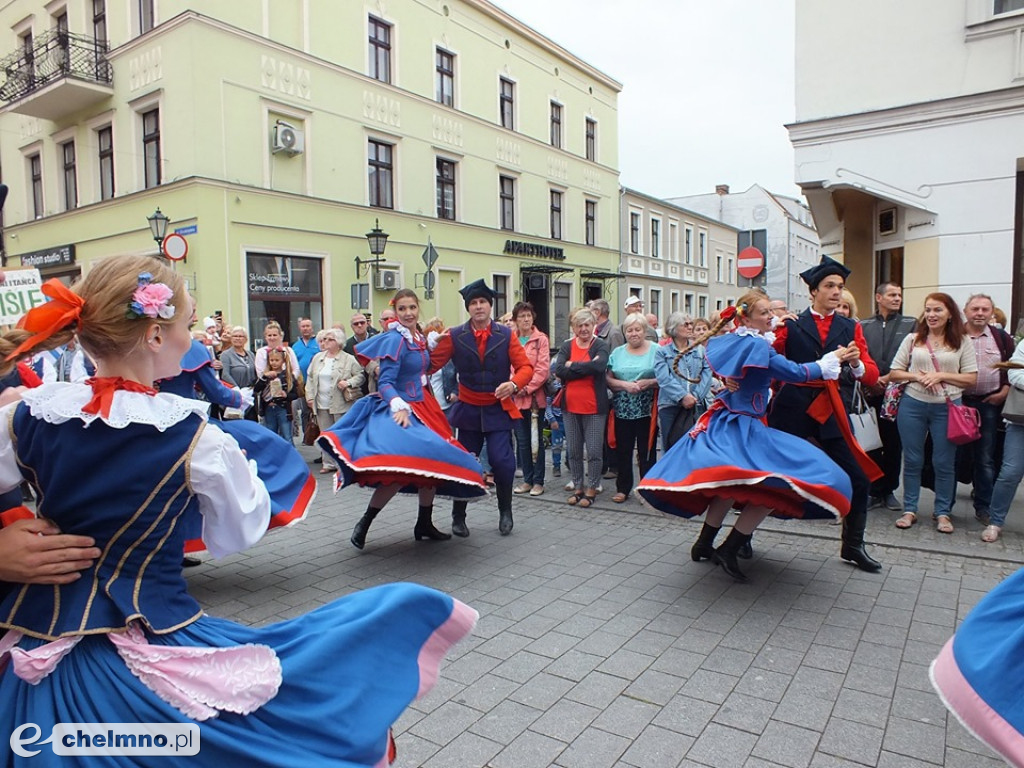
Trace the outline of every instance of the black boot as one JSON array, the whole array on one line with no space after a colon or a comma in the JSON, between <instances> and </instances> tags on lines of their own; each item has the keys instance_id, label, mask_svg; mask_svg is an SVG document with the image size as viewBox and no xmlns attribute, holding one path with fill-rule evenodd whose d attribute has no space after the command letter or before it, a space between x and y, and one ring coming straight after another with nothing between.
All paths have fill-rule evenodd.
<instances>
[{"instance_id":1,"label":"black boot","mask_svg":"<svg viewBox=\"0 0 1024 768\"><path fill-rule=\"evenodd\" d=\"M511 485L503 485L496 485L496 493L498 502L499 514L499 533L503 536L509 535L513 528L512 505L513 490Z\"/></svg>"},{"instance_id":2,"label":"black boot","mask_svg":"<svg viewBox=\"0 0 1024 768\"><path fill-rule=\"evenodd\" d=\"M704 559L713 559L714 555L714 541L721 527L713 527L704 523L697 539L691 549L691 557L693 561L698 562Z\"/></svg>"},{"instance_id":3,"label":"black boot","mask_svg":"<svg viewBox=\"0 0 1024 768\"><path fill-rule=\"evenodd\" d=\"M871 557L866 551L864 543L864 534L866 526L866 511L856 512L851 511L844 519L843 524L841 554L841 558L853 563L862 570L873 573L880 571L882 567L880 563Z\"/></svg>"},{"instance_id":4,"label":"black boot","mask_svg":"<svg viewBox=\"0 0 1024 768\"><path fill-rule=\"evenodd\" d=\"M414 537L416 541L427 539L439 541L444 540L450 540L451 534L441 532L435 528L432 522L432 513L433 509L432 505L426 506L419 506L418 518L414 530Z\"/></svg>"},{"instance_id":5,"label":"black boot","mask_svg":"<svg viewBox=\"0 0 1024 768\"><path fill-rule=\"evenodd\" d=\"M360 550L364 548L367 533L374 519L380 511L380 508L368 507L366 511L354 527L350 541L354 547Z\"/></svg>"},{"instance_id":6,"label":"black boot","mask_svg":"<svg viewBox=\"0 0 1024 768\"><path fill-rule=\"evenodd\" d=\"M452 534L461 538L469 537L470 532L466 523L466 516L467 502L463 501L454 501L452 513Z\"/></svg>"},{"instance_id":7,"label":"black boot","mask_svg":"<svg viewBox=\"0 0 1024 768\"><path fill-rule=\"evenodd\" d=\"M743 534L733 528L724 543L715 550L713 560L716 564L721 565L724 571L735 580L741 582L747 582L747 578L738 567L737 554L739 549L750 540L751 536Z\"/></svg>"},{"instance_id":8,"label":"black boot","mask_svg":"<svg viewBox=\"0 0 1024 768\"><path fill-rule=\"evenodd\" d=\"M737 558L751 560L753 556L752 541L752 533L747 541L740 547L737 553Z\"/></svg>"}]
</instances>

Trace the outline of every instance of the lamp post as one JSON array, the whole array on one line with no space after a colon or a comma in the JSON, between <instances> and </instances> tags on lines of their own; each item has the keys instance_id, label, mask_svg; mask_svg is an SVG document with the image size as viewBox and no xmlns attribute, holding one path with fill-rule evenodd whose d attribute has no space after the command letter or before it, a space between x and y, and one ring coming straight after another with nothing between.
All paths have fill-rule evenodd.
<instances>
[{"instance_id":1,"label":"lamp post","mask_svg":"<svg viewBox=\"0 0 1024 768\"><path fill-rule=\"evenodd\" d=\"M162 245L165 238L170 220L158 207L154 213L146 218L149 225L153 239L157 243L160 256L163 256Z\"/></svg>"},{"instance_id":2,"label":"lamp post","mask_svg":"<svg viewBox=\"0 0 1024 768\"><path fill-rule=\"evenodd\" d=\"M371 258L365 258L355 257L355 264L357 284L358 287L361 269L366 268L368 278L374 268L384 261L383 256L389 235L380 228L379 219L375 219L375 227L365 235L368 243ZM372 320L373 310L373 304L372 300L373 292L372 280L367 283L367 308Z\"/></svg>"},{"instance_id":3,"label":"lamp post","mask_svg":"<svg viewBox=\"0 0 1024 768\"><path fill-rule=\"evenodd\" d=\"M383 231L379 226L379 219L375 219L375 225L373 229L365 235L367 240L372 258L366 259L355 256L356 270L356 275L358 280L361 269L365 267L368 271L385 260L382 257L385 251L389 234Z\"/></svg>"}]
</instances>

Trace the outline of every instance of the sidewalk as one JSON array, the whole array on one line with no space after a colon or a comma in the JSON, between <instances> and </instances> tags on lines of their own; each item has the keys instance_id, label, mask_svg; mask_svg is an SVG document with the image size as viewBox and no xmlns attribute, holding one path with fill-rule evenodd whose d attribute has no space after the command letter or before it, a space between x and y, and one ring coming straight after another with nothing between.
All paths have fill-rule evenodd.
<instances>
[{"instance_id":1,"label":"sidewalk","mask_svg":"<svg viewBox=\"0 0 1024 768\"><path fill-rule=\"evenodd\" d=\"M566 505L559 485L540 497L516 497L514 534L500 538L493 499L470 506L470 539L419 543L412 540L415 500L397 498L374 523L362 553L348 543L352 526L365 507L370 492L353 487L333 496L325 475L311 517L296 527L270 535L251 551L186 571L194 593L211 613L258 625L303 613L338 596L379 583L409 579L445 590L478 609L482 618L473 636L452 653L436 688L407 711L397 725L398 766L440 768L774 768L924 767L993 768L1002 765L949 717L927 682L927 665L971 606L1022 561L1022 536L1012 533L995 546L981 543L961 513L954 536L940 535L922 523L905 532L892 527L893 514L871 513L872 552L886 565L879 576L863 573L837 559L839 527L826 524L772 521L755 536L755 559L744 565L752 583L736 584L710 563L692 563L688 551L700 523L661 515L635 501L612 505L608 489L595 507L582 511ZM447 504L438 503L434 522L448 530Z\"/></svg>"}]
</instances>

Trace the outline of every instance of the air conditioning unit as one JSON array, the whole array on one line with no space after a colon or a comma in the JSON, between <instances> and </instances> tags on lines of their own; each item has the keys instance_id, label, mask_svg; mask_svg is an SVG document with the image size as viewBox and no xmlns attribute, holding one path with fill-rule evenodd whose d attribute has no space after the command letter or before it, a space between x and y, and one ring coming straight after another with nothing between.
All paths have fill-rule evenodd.
<instances>
[{"instance_id":1,"label":"air conditioning unit","mask_svg":"<svg viewBox=\"0 0 1024 768\"><path fill-rule=\"evenodd\" d=\"M540 273L528 273L526 276L526 290L545 290L547 287L547 275Z\"/></svg>"},{"instance_id":2,"label":"air conditioning unit","mask_svg":"<svg viewBox=\"0 0 1024 768\"><path fill-rule=\"evenodd\" d=\"M375 287L379 290L396 290L400 288L400 271L397 269L379 268L376 272Z\"/></svg>"},{"instance_id":3,"label":"air conditioning unit","mask_svg":"<svg viewBox=\"0 0 1024 768\"><path fill-rule=\"evenodd\" d=\"M289 155L301 154L304 150L304 131L284 121L278 121L274 126L272 138L272 153L284 152Z\"/></svg>"}]
</instances>

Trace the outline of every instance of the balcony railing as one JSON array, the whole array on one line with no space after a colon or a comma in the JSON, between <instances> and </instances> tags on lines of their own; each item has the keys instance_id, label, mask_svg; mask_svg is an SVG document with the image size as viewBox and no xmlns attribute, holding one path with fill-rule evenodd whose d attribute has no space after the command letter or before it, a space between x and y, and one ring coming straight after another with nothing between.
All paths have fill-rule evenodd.
<instances>
[{"instance_id":1,"label":"balcony railing","mask_svg":"<svg viewBox=\"0 0 1024 768\"><path fill-rule=\"evenodd\" d=\"M52 30L35 39L31 51L19 50L0 60L0 74L4 79L0 87L0 101L14 102L27 97L60 80L71 78L101 85L110 85L112 81L112 68L106 57L108 50L108 42L56 30Z\"/></svg>"}]
</instances>

